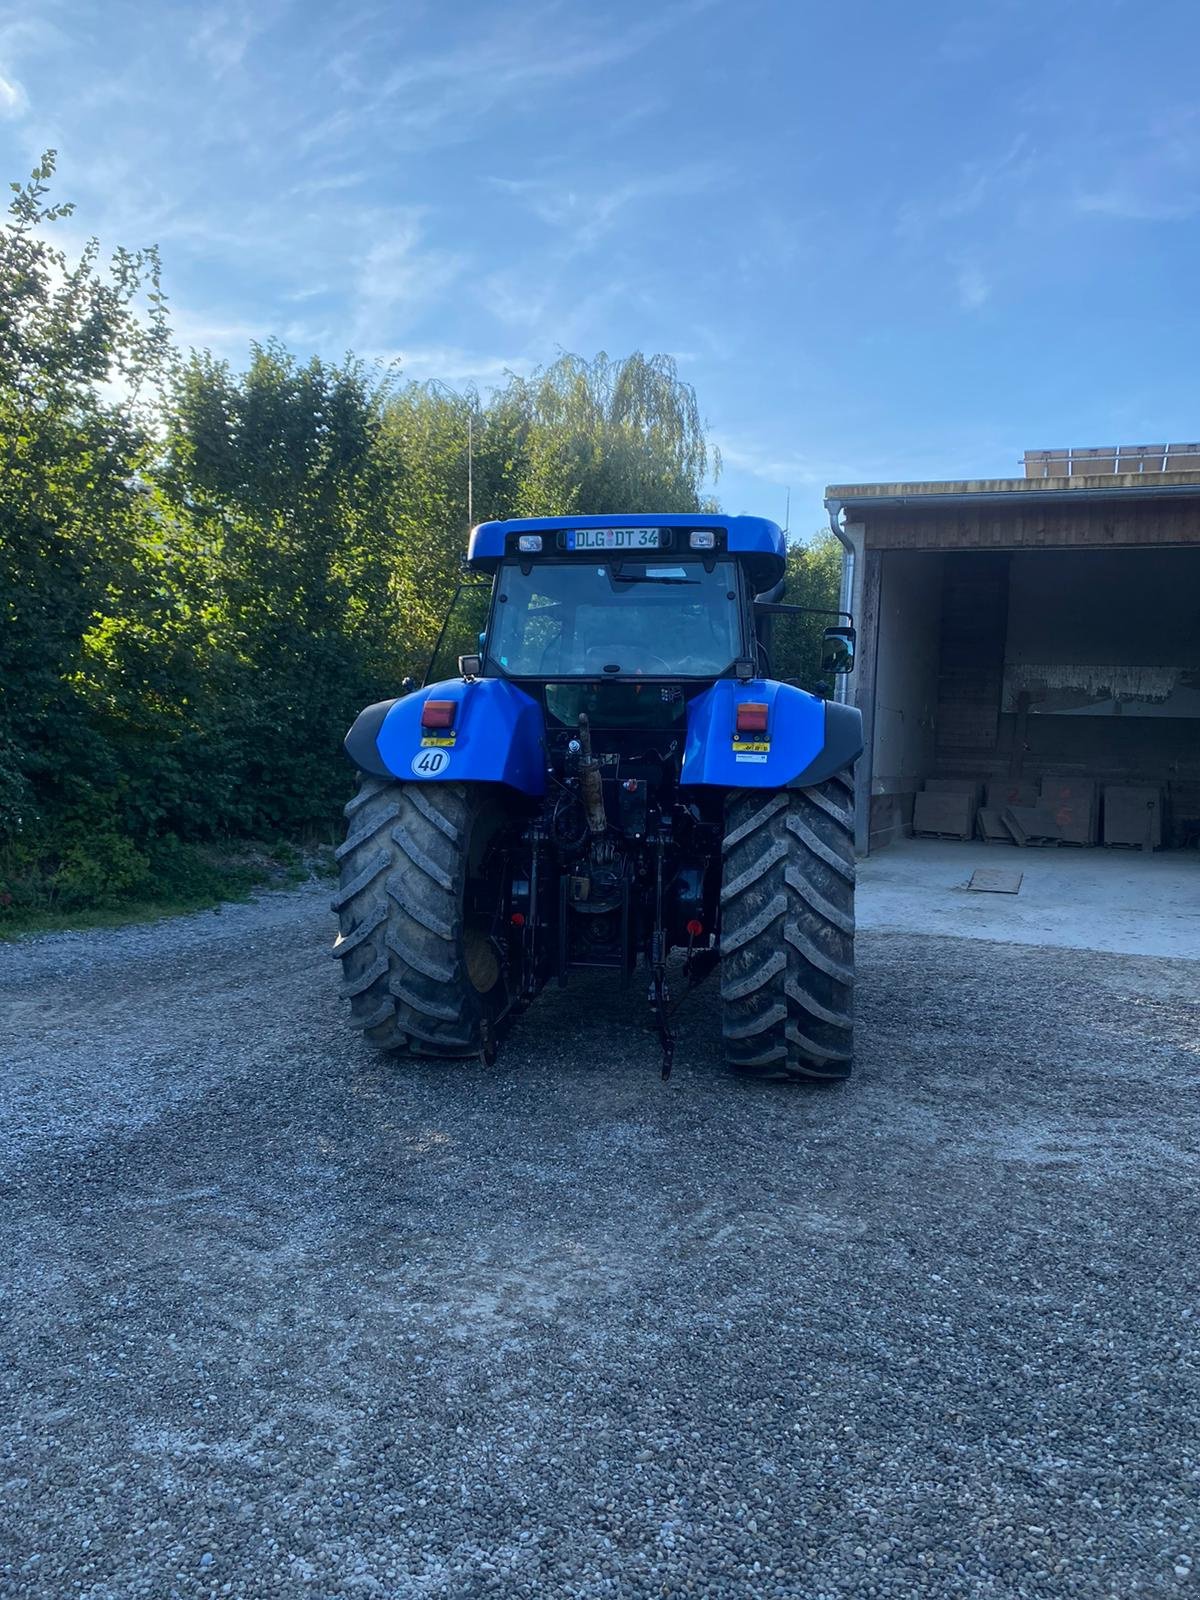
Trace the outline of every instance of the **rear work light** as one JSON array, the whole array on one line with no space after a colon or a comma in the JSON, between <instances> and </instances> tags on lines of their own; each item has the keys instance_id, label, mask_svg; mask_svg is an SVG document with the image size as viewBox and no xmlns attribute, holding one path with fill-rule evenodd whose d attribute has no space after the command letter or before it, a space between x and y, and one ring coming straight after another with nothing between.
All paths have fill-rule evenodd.
<instances>
[{"instance_id":1,"label":"rear work light","mask_svg":"<svg viewBox=\"0 0 1200 1600\"><path fill-rule=\"evenodd\" d=\"M768 722L768 704L760 702L741 702L736 708L735 730L737 734L754 733L762 733L766 731Z\"/></svg>"},{"instance_id":2,"label":"rear work light","mask_svg":"<svg viewBox=\"0 0 1200 1600\"><path fill-rule=\"evenodd\" d=\"M711 531L691 531L690 536L690 548L695 549L715 549L715 533Z\"/></svg>"},{"instance_id":3,"label":"rear work light","mask_svg":"<svg viewBox=\"0 0 1200 1600\"><path fill-rule=\"evenodd\" d=\"M520 552L529 553L536 553L542 551L542 535L526 534L518 536L518 548Z\"/></svg>"},{"instance_id":4,"label":"rear work light","mask_svg":"<svg viewBox=\"0 0 1200 1600\"><path fill-rule=\"evenodd\" d=\"M451 728L454 724L457 707L457 703L451 700L429 699L423 704L420 721L422 728Z\"/></svg>"}]
</instances>

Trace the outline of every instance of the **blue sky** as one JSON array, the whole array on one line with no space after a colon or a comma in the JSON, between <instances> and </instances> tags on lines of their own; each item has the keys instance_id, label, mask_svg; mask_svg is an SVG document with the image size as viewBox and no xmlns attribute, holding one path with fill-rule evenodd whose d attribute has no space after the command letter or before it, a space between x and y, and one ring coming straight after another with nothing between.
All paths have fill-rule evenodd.
<instances>
[{"instance_id":1,"label":"blue sky","mask_svg":"<svg viewBox=\"0 0 1200 1600\"><path fill-rule=\"evenodd\" d=\"M8 177L22 177L44 145L60 150L61 196L79 203L71 228L109 245L159 243L180 337L242 360L249 340L276 333L299 351L401 359L409 375L484 385L552 358L556 351L670 351L697 390L726 464L718 492L725 507L781 517L790 486L794 532L818 527L825 482L1016 474L1023 448L1200 438L1200 9L1193 0L802 4L795 0L449 3L343 4L266 0L243 6L42 0L0 9L0 145Z\"/></svg>"}]
</instances>

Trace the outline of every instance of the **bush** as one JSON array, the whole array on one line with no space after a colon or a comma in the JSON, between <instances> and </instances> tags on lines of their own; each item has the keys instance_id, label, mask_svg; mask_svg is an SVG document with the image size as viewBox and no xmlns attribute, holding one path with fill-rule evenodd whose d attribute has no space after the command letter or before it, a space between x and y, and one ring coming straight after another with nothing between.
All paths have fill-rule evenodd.
<instances>
[{"instance_id":1,"label":"bush","mask_svg":"<svg viewBox=\"0 0 1200 1600\"><path fill-rule=\"evenodd\" d=\"M69 910L87 907L107 908L148 895L153 883L150 860L128 839L110 831L63 843L61 834L58 841L58 865L49 878L50 902L59 909Z\"/></svg>"}]
</instances>

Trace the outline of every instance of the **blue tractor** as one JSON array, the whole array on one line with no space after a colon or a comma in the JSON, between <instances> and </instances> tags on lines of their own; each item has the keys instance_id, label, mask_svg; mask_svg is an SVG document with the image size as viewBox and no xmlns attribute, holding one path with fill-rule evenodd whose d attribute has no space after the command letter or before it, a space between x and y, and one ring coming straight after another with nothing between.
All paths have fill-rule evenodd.
<instances>
[{"instance_id":1,"label":"blue tractor","mask_svg":"<svg viewBox=\"0 0 1200 1600\"><path fill-rule=\"evenodd\" d=\"M654 515L571 517L485 522L471 532L466 573L423 687L366 708L351 727L344 748L363 774L340 852L338 956L355 1026L380 1049L424 1056L493 1058L500 1028L550 983L593 968L648 988L669 1074L673 1044L668 981L692 983L719 964L725 1059L738 1072L763 1078L837 1080L849 1074L852 1055L854 880L852 765L863 746L859 711L770 676L770 618L799 609L782 604L786 540L776 524L754 517ZM825 670L848 671L853 662L853 626L825 629ZM436 680L447 632L466 621L470 643L453 673Z\"/></svg>"}]
</instances>

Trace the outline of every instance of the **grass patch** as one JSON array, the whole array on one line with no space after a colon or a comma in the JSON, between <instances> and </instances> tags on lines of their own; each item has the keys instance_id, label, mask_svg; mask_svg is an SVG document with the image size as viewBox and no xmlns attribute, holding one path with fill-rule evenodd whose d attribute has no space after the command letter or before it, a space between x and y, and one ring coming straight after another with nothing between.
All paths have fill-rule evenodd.
<instances>
[{"instance_id":1,"label":"grass patch","mask_svg":"<svg viewBox=\"0 0 1200 1600\"><path fill-rule=\"evenodd\" d=\"M80 894L70 896L72 903L57 903L55 878L19 881L18 892L0 890L0 944L36 935L64 931L83 931L147 923L249 900L256 890L291 888L314 877L333 876L333 853L327 848L302 848L283 840L273 843L246 842L229 848L175 846L152 862L157 871L142 873L123 892L99 894L96 904L79 903Z\"/></svg>"}]
</instances>

